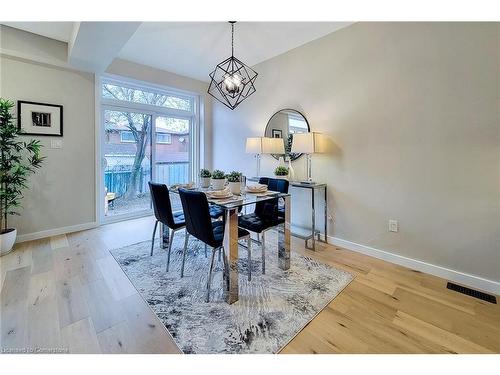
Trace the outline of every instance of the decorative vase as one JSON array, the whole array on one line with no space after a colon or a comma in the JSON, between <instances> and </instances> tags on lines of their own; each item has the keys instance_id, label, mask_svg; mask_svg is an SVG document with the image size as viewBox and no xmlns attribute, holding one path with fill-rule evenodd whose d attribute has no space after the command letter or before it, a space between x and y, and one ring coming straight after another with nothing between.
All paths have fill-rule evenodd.
<instances>
[{"instance_id":1,"label":"decorative vase","mask_svg":"<svg viewBox=\"0 0 500 375\"><path fill-rule=\"evenodd\" d=\"M213 179L212 177L211 182L213 190L220 190L224 189L225 181L225 179Z\"/></svg>"},{"instance_id":2,"label":"decorative vase","mask_svg":"<svg viewBox=\"0 0 500 375\"><path fill-rule=\"evenodd\" d=\"M6 230L6 232L0 232L0 256L2 256L8 253L12 250L14 244L17 236L17 230L13 228L11 228Z\"/></svg>"},{"instance_id":3,"label":"decorative vase","mask_svg":"<svg viewBox=\"0 0 500 375\"><path fill-rule=\"evenodd\" d=\"M201 186L202 188L206 188L210 187L211 179L210 177L202 177L201 180Z\"/></svg>"},{"instance_id":4,"label":"decorative vase","mask_svg":"<svg viewBox=\"0 0 500 375\"><path fill-rule=\"evenodd\" d=\"M241 192L241 182L229 182L229 186L230 190L233 195L239 195Z\"/></svg>"},{"instance_id":5,"label":"decorative vase","mask_svg":"<svg viewBox=\"0 0 500 375\"><path fill-rule=\"evenodd\" d=\"M292 165L291 158L289 158L288 163L288 168L289 172L288 176L290 181L294 181L295 177L295 173L293 168Z\"/></svg>"}]
</instances>

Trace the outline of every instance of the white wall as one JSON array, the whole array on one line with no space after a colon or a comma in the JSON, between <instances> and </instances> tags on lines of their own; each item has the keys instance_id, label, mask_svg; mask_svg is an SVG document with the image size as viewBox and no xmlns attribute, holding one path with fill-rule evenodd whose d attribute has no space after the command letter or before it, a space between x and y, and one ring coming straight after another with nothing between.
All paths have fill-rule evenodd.
<instances>
[{"instance_id":1,"label":"white wall","mask_svg":"<svg viewBox=\"0 0 500 375\"><path fill-rule=\"evenodd\" d=\"M15 216L10 219L10 225L16 227L20 236L65 227L88 225L95 221L94 138L94 78L92 74L77 72L7 57L0 56L0 96L14 101L23 100L63 105L63 149L50 149L50 140L56 137L26 137L40 139L44 147L41 152L47 158L40 170L30 178L30 189L26 191L20 218Z\"/></svg>"},{"instance_id":2,"label":"white wall","mask_svg":"<svg viewBox=\"0 0 500 375\"><path fill-rule=\"evenodd\" d=\"M329 235L338 238L483 278L500 282L500 194L499 25L491 23L358 23L255 66L259 76L256 82L257 92L233 112L218 104L214 105L213 167L228 170L238 168L248 175L254 175L255 168L252 156L244 153L245 137L263 135L266 122L280 108L294 108L305 114L313 130L326 133L338 146L332 155L313 157L313 178L329 183L329 210L335 221L329 228ZM295 194L292 219L299 222L305 211L305 195ZM261 166L265 175L271 173L277 162L266 155ZM400 233L388 233L388 219L399 219ZM294 162L294 169L303 176L305 159Z\"/></svg>"}]
</instances>

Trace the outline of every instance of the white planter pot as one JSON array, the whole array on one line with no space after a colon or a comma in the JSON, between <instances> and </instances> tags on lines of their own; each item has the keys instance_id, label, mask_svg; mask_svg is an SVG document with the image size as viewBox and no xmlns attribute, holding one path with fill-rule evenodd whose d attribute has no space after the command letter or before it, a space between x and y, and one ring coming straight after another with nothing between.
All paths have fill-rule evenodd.
<instances>
[{"instance_id":1,"label":"white planter pot","mask_svg":"<svg viewBox=\"0 0 500 375\"><path fill-rule=\"evenodd\" d=\"M287 180L289 176L287 175L275 175L275 178L280 179L282 179Z\"/></svg>"},{"instance_id":2,"label":"white planter pot","mask_svg":"<svg viewBox=\"0 0 500 375\"><path fill-rule=\"evenodd\" d=\"M212 177L211 182L213 190L220 190L224 189L225 181L225 179L213 179Z\"/></svg>"},{"instance_id":3,"label":"white planter pot","mask_svg":"<svg viewBox=\"0 0 500 375\"><path fill-rule=\"evenodd\" d=\"M241 192L241 182L229 182L229 186L231 193L235 195L239 195Z\"/></svg>"},{"instance_id":4,"label":"white planter pot","mask_svg":"<svg viewBox=\"0 0 500 375\"><path fill-rule=\"evenodd\" d=\"M202 188L206 188L210 187L211 178L209 177L202 177L201 180L201 186Z\"/></svg>"},{"instance_id":5,"label":"white planter pot","mask_svg":"<svg viewBox=\"0 0 500 375\"><path fill-rule=\"evenodd\" d=\"M17 236L17 229L13 229L5 233L1 234L0 235L0 256L2 256L8 253L12 250L14 244Z\"/></svg>"}]
</instances>

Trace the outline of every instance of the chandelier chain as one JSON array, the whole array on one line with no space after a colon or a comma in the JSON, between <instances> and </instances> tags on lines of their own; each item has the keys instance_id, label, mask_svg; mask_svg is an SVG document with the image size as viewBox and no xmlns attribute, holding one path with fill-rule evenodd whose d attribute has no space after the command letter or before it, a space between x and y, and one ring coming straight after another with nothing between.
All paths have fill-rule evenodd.
<instances>
[{"instance_id":1,"label":"chandelier chain","mask_svg":"<svg viewBox=\"0 0 500 375\"><path fill-rule=\"evenodd\" d=\"M232 52L232 56L234 56L234 23L231 23L231 40Z\"/></svg>"}]
</instances>

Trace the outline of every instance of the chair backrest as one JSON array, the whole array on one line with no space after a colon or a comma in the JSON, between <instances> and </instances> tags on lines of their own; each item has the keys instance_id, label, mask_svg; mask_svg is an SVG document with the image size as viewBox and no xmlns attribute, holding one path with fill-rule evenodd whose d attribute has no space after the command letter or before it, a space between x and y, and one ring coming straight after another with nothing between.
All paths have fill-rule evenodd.
<instances>
[{"instance_id":1,"label":"chair backrest","mask_svg":"<svg viewBox=\"0 0 500 375\"><path fill-rule=\"evenodd\" d=\"M262 201L264 202L257 202L255 206L255 214L262 218L266 218L273 219L277 217L278 213L278 197L277 199ZM259 179L259 183L268 185L268 189L272 191L276 191L282 193L288 193L289 184L289 180L279 179L275 179L266 177L262 177Z\"/></svg>"},{"instance_id":2,"label":"chair backrest","mask_svg":"<svg viewBox=\"0 0 500 375\"><path fill-rule=\"evenodd\" d=\"M168 187L164 184L155 183L150 181L148 182L152 200L154 211L155 216L157 220L170 227L174 227L174 221Z\"/></svg>"},{"instance_id":3,"label":"chair backrest","mask_svg":"<svg viewBox=\"0 0 500 375\"><path fill-rule=\"evenodd\" d=\"M269 178L268 181L268 189L272 191L278 191L278 192L287 194L289 189L289 181L284 179L279 179Z\"/></svg>"},{"instance_id":4,"label":"chair backrest","mask_svg":"<svg viewBox=\"0 0 500 375\"><path fill-rule=\"evenodd\" d=\"M184 213L186 225L186 229L188 233L200 240L208 244L214 243L215 241L209 209L208 201L206 195L202 192L186 190L187 189L179 189L179 193Z\"/></svg>"},{"instance_id":5,"label":"chair backrest","mask_svg":"<svg viewBox=\"0 0 500 375\"><path fill-rule=\"evenodd\" d=\"M259 184L269 185L268 184L270 178L268 177L260 177L259 180Z\"/></svg>"}]
</instances>

